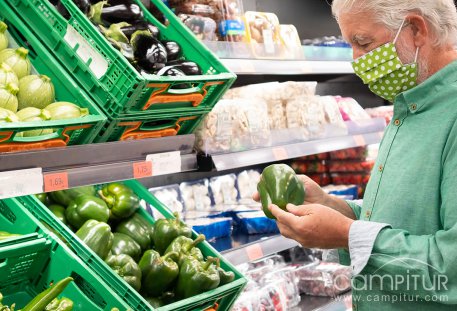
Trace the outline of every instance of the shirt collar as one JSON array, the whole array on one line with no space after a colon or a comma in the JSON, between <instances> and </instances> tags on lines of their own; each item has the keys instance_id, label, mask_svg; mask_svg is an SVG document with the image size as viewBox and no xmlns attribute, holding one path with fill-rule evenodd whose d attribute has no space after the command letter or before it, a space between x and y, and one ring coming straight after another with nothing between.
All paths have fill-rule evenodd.
<instances>
[{"instance_id":1,"label":"shirt collar","mask_svg":"<svg viewBox=\"0 0 457 311\"><path fill-rule=\"evenodd\" d=\"M448 86L456 81L457 81L457 60L452 62L437 72L420 84L413 88L400 94L395 100L393 104L402 103L407 105L410 112L415 113L429 105L433 104L434 100L434 97L439 96L439 92L442 87Z\"/></svg>"}]
</instances>

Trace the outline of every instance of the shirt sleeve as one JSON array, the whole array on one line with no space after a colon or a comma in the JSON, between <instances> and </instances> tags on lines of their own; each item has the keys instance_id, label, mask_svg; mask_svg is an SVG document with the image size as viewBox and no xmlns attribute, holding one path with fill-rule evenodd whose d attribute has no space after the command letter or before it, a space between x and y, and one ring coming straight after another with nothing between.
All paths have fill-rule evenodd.
<instances>
[{"instance_id":1,"label":"shirt sleeve","mask_svg":"<svg viewBox=\"0 0 457 311\"><path fill-rule=\"evenodd\" d=\"M356 217L356 219L360 219L360 217L362 206L362 200L347 200L346 202L352 210Z\"/></svg>"},{"instance_id":2,"label":"shirt sleeve","mask_svg":"<svg viewBox=\"0 0 457 311\"><path fill-rule=\"evenodd\" d=\"M390 225L381 223L361 221L354 221L350 228L349 237L349 251L353 275L359 274L363 270L367 264L370 258L374 244L379 233L382 229L390 226Z\"/></svg>"}]
</instances>

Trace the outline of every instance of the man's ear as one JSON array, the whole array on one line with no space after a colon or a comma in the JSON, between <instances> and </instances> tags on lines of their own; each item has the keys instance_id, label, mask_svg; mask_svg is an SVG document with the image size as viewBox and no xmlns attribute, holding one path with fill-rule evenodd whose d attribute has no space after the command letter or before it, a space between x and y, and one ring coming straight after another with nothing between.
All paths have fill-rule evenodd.
<instances>
[{"instance_id":1,"label":"man's ear","mask_svg":"<svg viewBox=\"0 0 457 311\"><path fill-rule=\"evenodd\" d=\"M415 14L409 14L406 18L406 19L409 23L413 32L414 37L413 39L416 47L422 47L429 41L430 31L428 25L426 21L421 15Z\"/></svg>"}]
</instances>

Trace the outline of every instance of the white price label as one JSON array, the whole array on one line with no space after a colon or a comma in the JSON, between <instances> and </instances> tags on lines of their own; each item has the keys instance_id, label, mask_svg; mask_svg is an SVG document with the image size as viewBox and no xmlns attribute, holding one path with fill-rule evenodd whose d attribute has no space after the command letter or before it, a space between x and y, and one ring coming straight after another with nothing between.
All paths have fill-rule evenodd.
<instances>
[{"instance_id":1,"label":"white price label","mask_svg":"<svg viewBox=\"0 0 457 311\"><path fill-rule=\"evenodd\" d=\"M181 158L180 151L169 152L156 154L151 154L146 157L146 161L152 161L152 176L156 176L181 172Z\"/></svg>"},{"instance_id":2,"label":"white price label","mask_svg":"<svg viewBox=\"0 0 457 311\"><path fill-rule=\"evenodd\" d=\"M0 199L8 198L39 193L43 192L43 177L41 168L31 168L33 169L28 169L9 171L0 172Z\"/></svg>"},{"instance_id":3,"label":"white price label","mask_svg":"<svg viewBox=\"0 0 457 311\"><path fill-rule=\"evenodd\" d=\"M64 40L74 49L78 45L76 52L81 59L86 63L91 59L89 66L90 69L97 78L98 79L104 76L108 68L108 63L102 55L86 42L86 40L70 25L68 25L66 35L65 33Z\"/></svg>"}]
</instances>

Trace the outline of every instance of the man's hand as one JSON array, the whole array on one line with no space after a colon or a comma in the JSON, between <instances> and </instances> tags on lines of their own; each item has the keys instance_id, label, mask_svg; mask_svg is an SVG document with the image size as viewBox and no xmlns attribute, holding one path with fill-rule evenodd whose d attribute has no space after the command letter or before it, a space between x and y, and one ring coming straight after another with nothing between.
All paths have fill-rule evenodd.
<instances>
[{"instance_id":1,"label":"man's hand","mask_svg":"<svg viewBox=\"0 0 457 311\"><path fill-rule=\"evenodd\" d=\"M277 223L280 231L283 236L293 239L300 243L303 247L310 248L321 248L325 249L338 248L348 248L349 232L350 227L354 220L346 217L340 213L326 206L315 204L296 206L288 203L287 208L288 212L282 210L275 205L271 205L270 210L277 219Z\"/></svg>"}]
</instances>

